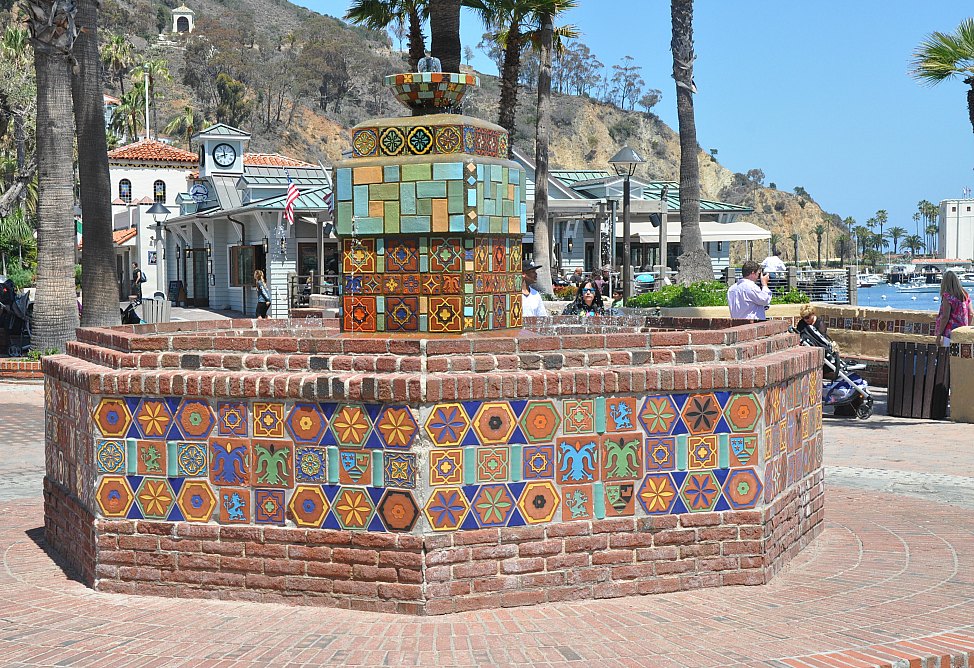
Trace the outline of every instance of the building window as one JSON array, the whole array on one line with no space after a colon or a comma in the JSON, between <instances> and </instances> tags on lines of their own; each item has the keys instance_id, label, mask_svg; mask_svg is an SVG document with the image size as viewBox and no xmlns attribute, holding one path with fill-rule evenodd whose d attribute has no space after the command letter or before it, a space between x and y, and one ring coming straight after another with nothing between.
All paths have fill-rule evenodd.
<instances>
[{"instance_id":1,"label":"building window","mask_svg":"<svg viewBox=\"0 0 974 668\"><path fill-rule=\"evenodd\" d=\"M127 204L132 203L132 188L131 181L127 179L123 179L119 181L118 192L119 198Z\"/></svg>"},{"instance_id":2,"label":"building window","mask_svg":"<svg viewBox=\"0 0 974 668\"><path fill-rule=\"evenodd\" d=\"M164 181L160 180L156 180L153 186L154 202L158 203L165 204L166 196L166 185Z\"/></svg>"},{"instance_id":3,"label":"building window","mask_svg":"<svg viewBox=\"0 0 974 668\"><path fill-rule=\"evenodd\" d=\"M956 207L954 206L951 207L951 212L956 212Z\"/></svg>"}]
</instances>

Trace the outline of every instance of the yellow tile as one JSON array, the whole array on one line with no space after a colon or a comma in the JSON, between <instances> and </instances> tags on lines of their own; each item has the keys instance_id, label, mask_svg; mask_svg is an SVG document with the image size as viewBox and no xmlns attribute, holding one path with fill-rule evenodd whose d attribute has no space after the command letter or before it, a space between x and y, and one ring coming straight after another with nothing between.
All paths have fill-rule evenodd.
<instances>
[{"instance_id":1,"label":"yellow tile","mask_svg":"<svg viewBox=\"0 0 974 668\"><path fill-rule=\"evenodd\" d=\"M508 233L513 234L519 234L521 229L520 224L520 217L508 217Z\"/></svg>"},{"instance_id":2,"label":"yellow tile","mask_svg":"<svg viewBox=\"0 0 974 668\"><path fill-rule=\"evenodd\" d=\"M512 200L514 199L514 188L515 188L513 184L508 184L508 189L507 199Z\"/></svg>"},{"instance_id":3,"label":"yellow tile","mask_svg":"<svg viewBox=\"0 0 974 668\"><path fill-rule=\"evenodd\" d=\"M384 201L369 201L369 217L377 217L381 218L384 214Z\"/></svg>"},{"instance_id":4,"label":"yellow tile","mask_svg":"<svg viewBox=\"0 0 974 668\"><path fill-rule=\"evenodd\" d=\"M368 167L357 167L353 168L353 184L364 184L383 183L383 173L382 166L370 166Z\"/></svg>"},{"instance_id":5,"label":"yellow tile","mask_svg":"<svg viewBox=\"0 0 974 668\"><path fill-rule=\"evenodd\" d=\"M447 199L436 198L432 200L432 232L449 232L448 200Z\"/></svg>"}]
</instances>

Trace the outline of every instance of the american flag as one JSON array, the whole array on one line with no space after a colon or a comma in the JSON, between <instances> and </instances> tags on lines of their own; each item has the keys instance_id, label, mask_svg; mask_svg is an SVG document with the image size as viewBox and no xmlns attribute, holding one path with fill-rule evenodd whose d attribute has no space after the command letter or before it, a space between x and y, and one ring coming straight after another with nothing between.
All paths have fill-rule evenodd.
<instances>
[{"instance_id":1,"label":"american flag","mask_svg":"<svg viewBox=\"0 0 974 668\"><path fill-rule=\"evenodd\" d=\"M290 226L294 224L294 205L300 194L297 186L293 183L288 173L287 178L288 183L285 202L284 217Z\"/></svg>"}]
</instances>

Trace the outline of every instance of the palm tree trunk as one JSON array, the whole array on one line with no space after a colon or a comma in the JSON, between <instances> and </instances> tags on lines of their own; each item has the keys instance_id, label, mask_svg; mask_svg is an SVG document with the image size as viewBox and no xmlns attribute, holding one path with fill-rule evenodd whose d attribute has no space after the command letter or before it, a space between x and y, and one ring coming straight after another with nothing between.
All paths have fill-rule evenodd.
<instances>
[{"instance_id":1,"label":"palm tree trunk","mask_svg":"<svg viewBox=\"0 0 974 668\"><path fill-rule=\"evenodd\" d=\"M85 326L102 327L120 324L117 281L112 233L111 190L102 100L100 94L103 89L98 49L97 0L79 0L76 20L82 29L75 44L75 53L78 60L78 70L73 79L72 89L75 120L77 126L81 208L83 212L82 288L84 301L81 323Z\"/></svg>"},{"instance_id":2,"label":"palm tree trunk","mask_svg":"<svg viewBox=\"0 0 974 668\"><path fill-rule=\"evenodd\" d=\"M38 185L37 238L38 265L36 298L33 314L33 346L40 350L65 350L66 342L73 339L78 322L74 285L75 230L73 224L73 148L74 128L71 93L71 66L68 56L34 40L34 54L37 88L36 139L39 179Z\"/></svg>"},{"instance_id":3,"label":"palm tree trunk","mask_svg":"<svg viewBox=\"0 0 974 668\"><path fill-rule=\"evenodd\" d=\"M552 294L552 284L548 252L549 242L548 195L548 152L550 136L551 96L551 63L553 36L553 17L549 14L542 14L540 18L540 43L537 104L534 209L534 242L533 253L534 261L542 265L539 269L537 289L544 294Z\"/></svg>"},{"instance_id":4,"label":"palm tree trunk","mask_svg":"<svg viewBox=\"0 0 974 668\"><path fill-rule=\"evenodd\" d=\"M408 44L408 62L410 70L414 72L418 69L419 60L424 57L425 45L425 40L422 29L422 19L417 9L413 7L408 12L409 31Z\"/></svg>"},{"instance_id":5,"label":"palm tree trunk","mask_svg":"<svg viewBox=\"0 0 974 668\"><path fill-rule=\"evenodd\" d=\"M501 90L500 94L498 124L509 132L509 158L512 154L515 141L517 90L521 57L522 41L518 25L514 24L508 34L502 67Z\"/></svg>"},{"instance_id":6,"label":"palm tree trunk","mask_svg":"<svg viewBox=\"0 0 974 668\"><path fill-rule=\"evenodd\" d=\"M460 0L431 0L430 7L431 51L433 56L439 58L444 72L456 73L460 71L461 55L460 26Z\"/></svg>"},{"instance_id":7,"label":"palm tree trunk","mask_svg":"<svg viewBox=\"0 0 974 668\"><path fill-rule=\"evenodd\" d=\"M686 285L698 281L713 280L713 273L711 259L704 248L699 224L700 220L698 146L696 134L693 101L694 88L693 77L693 32L692 28L693 0L671 0L673 75L675 80L681 153L680 164L680 205L682 254L678 259L679 266L678 281Z\"/></svg>"}]
</instances>

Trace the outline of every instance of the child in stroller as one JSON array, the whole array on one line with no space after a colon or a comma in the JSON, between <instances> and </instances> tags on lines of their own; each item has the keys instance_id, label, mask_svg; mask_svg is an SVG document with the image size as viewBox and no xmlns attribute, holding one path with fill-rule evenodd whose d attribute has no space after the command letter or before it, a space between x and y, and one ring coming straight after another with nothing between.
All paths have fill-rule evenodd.
<instances>
[{"instance_id":1,"label":"child in stroller","mask_svg":"<svg viewBox=\"0 0 974 668\"><path fill-rule=\"evenodd\" d=\"M803 311L803 326L789 329L799 334L802 345L822 348L825 353L823 369L823 406L833 406L835 415L866 419L871 416L874 400L869 390L867 382L856 372L865 368L864 364L848 364L843 360L831 339L821 331L824 327L814 326L815 319L810 322Z\"/></svg>"}]
</instances>

